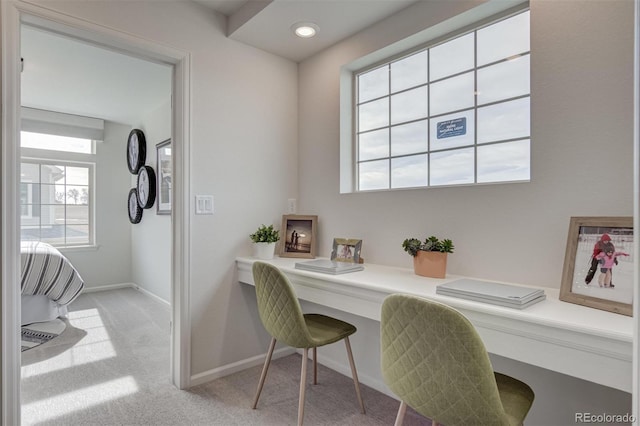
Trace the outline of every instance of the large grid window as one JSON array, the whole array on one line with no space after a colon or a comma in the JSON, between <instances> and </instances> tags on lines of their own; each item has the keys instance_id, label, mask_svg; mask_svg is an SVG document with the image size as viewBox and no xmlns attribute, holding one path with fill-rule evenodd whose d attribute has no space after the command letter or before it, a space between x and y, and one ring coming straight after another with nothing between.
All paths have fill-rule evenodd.
<instances>
[{"instance_id":1,"label":"large grid window","mask_svg":"<svg viewBox=\"0 0 640 426\"><path fill-rule=\"evenodd\" d=\"M28 150L35 157L27 157L23 155L21 163L20 199L21 215L21 240L43 241L58 247L94 245L92 214L93 210L93 187L94 163L79 161L69 161L67 157L92 157L95 142L91 140L22 132L22 148Z\"/></svg>"},{"instance_id":2,"label":"large grid window","mask_svg":"<svg viewBox=\"0 0 640 426\"><path fill-rule=\"evenodd\" d=\"M501 182L528 181L530 177L530 73L529 10L385 64L356 74L356 165L357 187L359 191L432 186Z\"/></svg>"}]
</instances>

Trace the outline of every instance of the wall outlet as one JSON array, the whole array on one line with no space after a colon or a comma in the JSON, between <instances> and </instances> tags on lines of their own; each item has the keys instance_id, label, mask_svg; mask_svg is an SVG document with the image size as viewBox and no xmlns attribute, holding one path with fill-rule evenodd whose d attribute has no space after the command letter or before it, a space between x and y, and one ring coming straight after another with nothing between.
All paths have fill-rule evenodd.
<instances>
[{"instance_id":1,"label":"wall outlet","mask_svg":"<svg viewBox=\"0 0 640 426\"><path fill-rule=\"evenodd\" d=\"M287 204L287 211L289 214L293 214L297 213L297 200L292 198L289 198Z\"/></svg>"}]
</instances>

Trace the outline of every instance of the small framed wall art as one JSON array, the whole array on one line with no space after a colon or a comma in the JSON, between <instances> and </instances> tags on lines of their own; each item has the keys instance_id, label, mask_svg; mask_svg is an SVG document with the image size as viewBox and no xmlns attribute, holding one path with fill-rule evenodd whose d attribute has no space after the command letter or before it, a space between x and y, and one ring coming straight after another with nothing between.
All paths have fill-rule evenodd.
<instances>
[{"instance_id":1,"label":"small framed wall art","mask_svg":"<svg viewBox=\"0 0 640 426\"><path fill-rule=\"evenodd\" d=\"M356 239L334 238L333 243L333 247L331 255L331 260L342 262L356 263L360 263L360 258L362 244L362 240Z\"/></svg>"},{"instance_id":2,"label":"small framed wall art","mask_svg":"<svg viewBox=\"0 0 640 426\"><path fill-rule=\"evenodd\" d=\"M315 258L316 250L316 233L317 215L283 215L281 231L282 242L281 246L280 257L308 258Z\"/></svg>"},{"instance_id":3,"label":"small framed wall art","mask_svg":"<svg viewBox=\"0 0 640 426\"><path fill-rule=\"evenodd\" d=\"M128 137L127 144L127 162L128 168L131 174L137 174L140 168L145 164L146 158L146 140L143 131L139 129L132 129Z\"/></svg>"},{"instance_id":4,"label":"small framed wall art","mask_svg":"<svg viewBox=\"0 0 640 426\"><path fill-rule=\"evenodd\" d=\"M132 188L129 192L127 201L128 209L128 213L129 219L132 224L136 224L140 222L143 214L143 209L140 207L138 199L137 190L136 188Z\"/></svg>"},{"instance_id":5,"label":"small framed wall art","mask_svg":"<svg viewBox=\"0 0 640 426\"><path fill-rule=\"evenodd\" d=\"M156 198L156 177L153 168L149 166L142 166L139 171L137 181L137 192L140 208L147 209L153 206Z\"/></svg>"},{"instance_id":6,"label":"small framed wall art","mask_svg":"<svg viewBox=\"0 0 640 426\"><path fill-rule=\"evenodd\" d=\"M634 244L633 219L629 217L571 217L560 292L560 300L629 316L633 315L633 248Z\"/></svg>"},{"instance_id":7,"label":"small framed wall art","mask_svg":"<svg viewBox=\"0 0 640 426\"><path fill-rule=\"evenodd\" d=\"M167 215L171 214L172 198L172 175L171 138L156 144L157 166L157 215Z\"/></svg>"}]
</instances>

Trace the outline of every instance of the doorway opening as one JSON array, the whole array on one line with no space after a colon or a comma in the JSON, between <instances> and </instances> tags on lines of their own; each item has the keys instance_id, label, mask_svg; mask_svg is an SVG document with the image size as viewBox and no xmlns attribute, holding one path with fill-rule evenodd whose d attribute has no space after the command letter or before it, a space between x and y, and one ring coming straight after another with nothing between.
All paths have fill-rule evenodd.
<instances>
[{"instance_id":1,"label":"doorway opening","mask_svg":"<svg viewBox=\"0 0 640 426\"><path fill-rule=\"evenodd\" d=\"M20 424L20 360L19 335L21 307L19 290L15 290L15 283L20 281L19 261L20 189L20 124L21 110L20 81L20 37L23 26L53 33L141 60L164 65L172 69L171 86L170 113L173 166L172 171L172 211L170 223L171 247L171 261L169 299L170 305L170 381L180 389L188 387L190 379L190 345L188 329L188 272L184 260L188 258L188 215L184 195L188 193L188 181L183 175L188 168L189 134L189 53L145 40L33 5L9 3L3 4L2 16L3 20L2 36L4 49L2 53L3 81L2 89L5 106L2 117L3 131L3 154L2 163L3 175L7 177L2 185L3 221L2 233L5 244L3 250L2 297L2 374L3 380L2 423Z\"/></svg>"}]
</instances>

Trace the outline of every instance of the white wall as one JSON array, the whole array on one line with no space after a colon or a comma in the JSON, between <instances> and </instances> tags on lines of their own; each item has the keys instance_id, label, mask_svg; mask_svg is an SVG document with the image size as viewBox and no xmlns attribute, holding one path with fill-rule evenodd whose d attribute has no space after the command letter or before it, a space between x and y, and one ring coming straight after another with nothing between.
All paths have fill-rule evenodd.
<instances>
[{"instance_id":1,"label":"white wall","mask_svg":"<svg viewBox=\"0 0 640 426\"><path fill-rule=\"evenodd\" d=\"M95 170L96 192L96 210L95 214L97 250L62 250L79 272L86 284L86 288L131 282L131 230L126 210L126 203L129 185L129 172L127 168L125 156L125 145L130 129L126 125L105 121L104 141L96 143L96 166Z\"/></svg>"},{"instance_id":2,"label":"white wall","mask_svg":"<svg viewBox=\"0 0 640 426\"><path fill-rule=\"evenodd\" d=\"M362 254L367 262L411 267L411 259L400 246L404 238L434 235L452 238L457 248L449 258L449 273L504 281L559 288L570 216L632 216L633 184L633 1L531 1L531 33L532 177L530 183L475 186L344 194L339 194L339 85L340 67L438 23L481 2L423 2L381 22L299 64L300 133L299 148L299 205L304 213L318 215L319 254L327 257L334 237L363 238ZM622 413L630 412L632 395L494 356L494 368L533 384L538 397L529 417L528 424L572 424L574 411ZM379 324L336 312L326 312L356 322L359 331L353 338L354 353L361 377L373 384L380 383L379 360ZM343 348L339 346L322 351L328 365L345 366ZM305 308L323 312L327 309L305 303Z\"/></svg>"},{"instance_id":3,"label":"white wall","mask_svg":"<svg viewBox=\"0 0 640 426\"><path fill-rule=\"evenodd\" d=\"M269 340L260 325L255 306L255 294L240 287L234 275L236 255L250 255L249 235L262 223L279 224L288 198L295 197L297 186L297 67L294 63L226 38L224 18L193 2L173 1L98 1L89 2L67 1L41 1L37 3L49 8L159 43L187 51L191 53L191 123L191 168L185 178L190 181L192 202L195 194L209 194L215 197L215 214L211 216L194 216L191 204L191 239L189 272L191 280L190 296L191 306L192 374L202 373L264 352Z\"/></svg>"},{"instance_id":4,"label":"white wall","mask_svg":"<svg viewBox=\"0 0 640 426\"><path fill-rule=\"evenodd\" d=\"M171 295L171 266L172 258L171 215L157 215L156 211L157 199L150 209L144 209L141 222L137 224L131 224L132 281L140 287L152 294L169 303ZM171 137L171 109L170 105L171 93L171 73L169 69L165 86L167 98L165 103L154 110L146 112L141 122L135 127L144 131L146 143L146 165L153 167L154 171L158 174L156 150L156 144L161 142ZM132 176L132 188L136 185L136 176Z\"/></svg>"}]
</instances>

